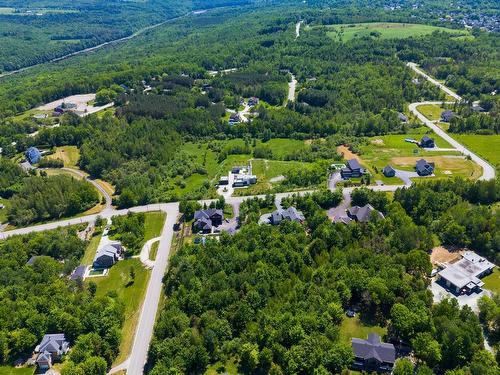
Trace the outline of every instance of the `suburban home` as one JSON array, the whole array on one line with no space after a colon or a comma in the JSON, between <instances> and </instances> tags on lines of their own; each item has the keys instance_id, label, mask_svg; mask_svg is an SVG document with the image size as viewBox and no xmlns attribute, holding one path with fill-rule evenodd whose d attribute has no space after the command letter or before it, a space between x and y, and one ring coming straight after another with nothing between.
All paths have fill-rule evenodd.
<instances>
[{"instance_id":1,"label":"suburban home","mask_svg":"<svg viewBox=\"0 0 500 375\"><path fill-rule=\"evenodd\" d=\"M229 177L227 176L221 176L219 180L219 185L228 185L229 183Z\"/></svg>"},{"instance_id":2,"label":"suburban home","mask_svg":"<svg viewBox=\"0 0 500 375\"><path fill-rule=\"evenodd\" d=\"M416 171L419 176L428 176L433 174L435 166L434 163L427 162L425 159L421 159L416 162Z\"/></svg>"},{"instance_id":3,"label":"suburban home","mask_svg":"<svg viewBox=\"0 0 500 375\"><path fill-rule=\"evenodd\" d=\"M435 143L434 139L426 135L424 135L421 140L419 144L420 147L425 148L433 148L435 147Z\"/></svg>"},{"instance_id":4,"label":"suburban home","mask_svg":"<svg viewBox=\"0 0 500 375\"><path fill-rule=\"evenodd\" d=\"M272 213L269 220L271 224L275 225L279 225L282 221L287 220L303 223L305 219L301 211L298 210L294 207L290 207L286 209L280 208Z\"/></svg>"},{"instance_id":5,"label":"suburban home","mask_svg":"<svg viewBox=\"0 0 500 375\"><path fill-rule=\"evenodd\" d=\"M241 122L241 118L239 114L237 113L235 113L230 115L229 124L234 124L239 123Z\"/></svg>"},{"instance_id":6,"label":"suburban home","mask_svg":"<svg viewBox=\"0 0 500 375\"><path fill-rule=\"evenodd\" d=\"M441 121L446 122L450 122L452 118L456 117L454 112L450 110L445 110L447 111L442 112L441 117Z\"/></svg>"},{"instance_id":7,"label":"suburban home","mask_svg":"<svg viewBox=\"0 0 500 375\"><path fill-rule=\"evenodd\" d=\"M108 244L99 249L98 250L95 257L93 261L93 268L98 269L108 268L114 265L119 259L123 251L121 244L117 243Z\"/></svg>"},{"instance_id":8,"label":"suburban home","mask_svg":"<svg viewBox=\"0 0 500 375\"><path fill-rule=\"evenodd\" d=\"M396 173L396 170L390 165L388 165L383 168L382 173L387 177L394 177Z\"/></svg>"},{"instance_id":9,"label":"suburban home","mask_svg":"<svg viewBox=\"0 0 500 375\"><path fill-rule=\"evenodd\" d=\"M405 123L408 122L408 117L402 113L400 111L398 114L398 118L400 121Z\"/></svg>"},{"instance_id":10,"label":"suburban home","mask_svg":"<svg viewBox=\"0 0 500 375\"><path fill-rule=\"evenodd\" d=\"M84 265L80 265L74 269L70 276L70 280L76 281L78 280L82 280L84 279L87 268L88 267Z\"/></svg>"},{"instance_id":11,"label":"suburban home","mask_svg":"<svg viewBox=\"0 0 500 375\"><path fill-rule=\"evenodd\" d=\"M36 361L37 366L41 370L46 370L50 368L54 362L60 360L62 356L68 352L69 348L69 343L66 341L64 333L59 333L55 334L46 334L42 339L39 345L36 346L35 351L38 355Z\"/></svg>"},{"instance_id":12,"label":"suburban home","mask_svg":"<svg viewBox=\"0 0 500 375\"><path fill-rule=\"evenodd\" d=\"M235 179L233 183L233 187L245 187L257 183L257 177L254 175L250 175L245 174L241 175L238 175Z\"/></svg>"},{"instance_id":13,"label":"suburban home","mask_svg":"<svg viewBox=\"0 0 500 375\"><path fill-rule=\"evenodd\" d=\"M255 106L259 104L259 98L255 97L251 97L248 101L248 104L250 107Z\"/></svg>"},{"instance_id":14,"label":"suburban home","mask_svg":"<svg viewBox=\"0 0 500 375\"><path fill-rule=\"evenodd\" d=\"M194 215L193 230L198 231L205 233L211 233L213 228L217 226L221 225L224 218L223 209L206 209L204 210L197 210Z\"/></svg>"},{"instance_id":15,"label":"suburban home","mask_svg":"<svg viewBox=\"0 0 500 375\"><path fill-rule=\"evenodd\" d=\"M347 210L347 214L349 218L358 222L363 223L369 222L373 218L380 219L384 219L384 215L373 207L372 205L368 204L362 207L358 206L354 206L348 209Z\"/></svg>"},{"instance_id":16,"label":"suburban home","mask_svg":"<svg viewBox=\"0 0 500 375\"><path fill-rule=\"evenodd\" d=\"M362 168L357 159L351 159L346 162L346 167L341 169L341 177L345 179L353 177L361 177L365 172L364 168Z\"/></svg>"},{"instance_id":17,"label":"suburban home","mask_svg":"<svg viewBox=\"0 0 500 375\"><path fill-rule=\"evenodd\" d=\"M41 153L39 149L35 147L29 147L25 153L25 155L30 164L34 164L38 163L41 159Z\"/></svg>"},{"instance_id":18,"label":"suburban home","mask_svg":"<svg viewBox=\"0 0 500 375\"><path fill-rule=\"evenodd\" d=\"M353 353L355 358L353 364L353 368L357 370L386 372L392 372L393 367L396 359L396 351L394 345L389 343L382 343L379 335L375 333L370 333L367 340L356 338L351 339Z\"/></svg>"},{"instance_id":19,"label":"suburban home","mask_svg":"<svg viewBox=\"0 0 500 375\"><path fill-rule=\"evenodd\" d=\"M443 284L455 294L470 294L474 292L479 292L484 284L480 279L485 276L492 273L495 265L486 259L471 251L468 251L463 254L461 259L454 263L447 265L445 268L438 272L438 281Z\"/></svg>"}]
</instances>

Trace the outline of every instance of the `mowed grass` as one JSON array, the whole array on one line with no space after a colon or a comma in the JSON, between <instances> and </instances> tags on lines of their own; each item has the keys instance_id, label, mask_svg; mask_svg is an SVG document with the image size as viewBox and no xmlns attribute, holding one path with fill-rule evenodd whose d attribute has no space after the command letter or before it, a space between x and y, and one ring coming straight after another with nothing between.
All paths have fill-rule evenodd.
<instances>
[{"instance_id":1,"label":"mowed grass","mask_svg":"<svg viewBox=\"0 0 500 375\"><path fill-rule=\"evenodd\" d=\"M144 242L145 242L153 238L161 236L162 229L167 215L163 212L149 212L145 214L145 231Z\"/></svg>"},{"instance_id":2,"label":"mowed grass","mask_svg":"<svg viewBox=\"0 0 500 375\"><path fill-rule=\"evenodd\" d=\"M485 283L484 288L491 291L496 294L500 294L500 271L498 268L494 268L493 273L483 278L482 281Z\"/></svg>"},{"instance_id":3,"label":"mowed grass","mask_svg":"<svg viewBox=\"0 0 500 375\"><path fill-rule=\"evenodd\" d=\"M304 141L291 139L284 139L278 138L276 139L272 139L267 142L257 141L256 145L259 147L263 146L268 147L272 149L274 159L283 159L284 157L307 147L306 143Z\"/></svg>"},{"instance_id":4,"label":"mowed grass","mask_svg":"<svg viewBox=\"0 0 500 375\"><path fill-rule=\"evenodd\" d=\"M102 231L99 231L99 234L96 234L92 236L86 249L83 257L80 263L84 265L91 265L96 254L96 252L102 236Z\"/></svg>"},{"instance_id":5,"label":"mowed grass","mask_svg":"<svg viewBox=\"0 0 500 375\"><path fill-rule=\"evenodd\" d=\"M387 328L376 325L369 325L365 323L360 320L359 315L352 318L344 317L340 327L340 341L348 345L351 343L351 338L355 337L356 338L366 339L369 333L375 333L379 334L382 338L387 332Z\"/></svg>"},{"instance_id":6,"label":"mowed grass","mask_svg":"<svg viewBox=\"0 0 500 375\"><path fill-rule=\"evenodd\" d=\"M17 368L9 366L0 366L0 375L30 375L34 374L35 368L33 367L23 367Z\"/></svg>"},{"instance_id":7,"label":"mowed grass","mask_svg":"<svg viewBox=\"0 0 500 375\"><path fill-rule=\"evenodd\" d=\"M435 31L445 32L459 36L469 37L470 33L465 30L458 30L420 24L398 23L362 23L358 24L353 24L331 25L327 28L331 30L326 33L332 39L346 42L355 38L370 37L385 39L402 39L412 37L417 37L433 33Z\"/></svg>"},{"instance_id":8,"label":"mowed grass","mask_svg":"<svg viewBox=\"0 0 500 375\"><path fill-rule=\"evenodd\" d=\"M498 169L500 166L500 135L487 135L465 134L449 134L459 142L474 152L494 166Z\"/></svg>"},{"instance_id":9,"label":"mowed grass","mask_svg":"<svg viewBox=\"0 0 500 375\"><path fill-rule=\"evenodd\" d=\"M97 285L96 296L104 296L109 292L116 292L125 305L125 318L122 330L122 340L117 358L115 359L114 364L120 363L126 359L130 353L140 312L150 275L150 272L143 267L139 259L135 258L131 258L120 261L111 268L108 275L104 277L98 277L87 279L87 281L94 281ZM131 283L130 271L133 266L135 273L135 281Z\"/></svg>"},{"instance_id":10,"label":"mowed grass","mask_svg":"<svg viewBox=\"0 0 500 375\"><path fill-rule=\"evenodd\" d=\"M48 156L49 159L60 159L64 162L64 166L71 168L78 168L77 165L80 155L79 149L75 146L64 146L60 147L56 147L55 153Z\"/></svg>"},{"instance_id":11,"label":"mowed grass","mask_svg":"<svg viewBox=\"0 0 500 375\"><path fill-rule=\"evenodd\" d=\"M426 104L424 105L419 105L417 108L420 113L421 113L431 121L438 120L441 118L441 115L444 110L444 109L437 105L431 104Z\"/></svg>"},{"instance_id":12,"label":"mowed grass","mask_svg":"<svg viewBox=\"0 0 500 375\"><path fill-rule=\"evenodd\" d=\"M215 364L209 366L206 371L204 375L213 375L222 374L226 373L230 375L237 375L238 373L238 363L236 358L232 358L230 359L224 363L220 362L216 362Z\"/></svg>"}]
</instances>

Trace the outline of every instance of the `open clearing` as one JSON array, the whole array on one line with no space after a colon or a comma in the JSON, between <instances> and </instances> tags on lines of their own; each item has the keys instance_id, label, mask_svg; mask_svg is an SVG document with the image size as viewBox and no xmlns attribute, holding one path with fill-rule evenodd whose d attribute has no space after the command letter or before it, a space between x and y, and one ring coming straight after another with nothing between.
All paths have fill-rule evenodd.
<instances>
[{"instance_id":1,"label":"open clearing","mask_svg":"<svg viewBox=\"0 0 500 375\"><path fill-rule=\"evenodd\" d=\"M420 113L421 113L430 120L432 121L439 120L444 109L437 105L431 104L424 104L426 105L421 105L417 107Z\"/></svg>"},{"instance_id":2,"label":"open clearing","mask_svg":"<svg viewBox=\"0 0 500 375\"><path fill-rule=\"evenodd\" d=\"M73 168L77 168L77 163L79 159L80 155L78 148L75 146L64 146L60 147L56 147L54 154L48 155L47 158L52 159L61 159L64 163L65 167Z\"/></svg>"},{"instance_id":3,"label":"open clearing","mask_svg":"<svg viewBox=\"0 0 500 375\"><path fill-rule=\"evenodd\" d=\"M496 167L500 166L500 135L487 135L465 134L452 134L450 135L465 146L471 149L471 151L476 152L478 155L486 160Z\"/></svg>"},{"instance_id":4,"label":"open clearing","mask_svg":"<svg viewBox=\"0 0 500 375\"><path fill-rule=\"evenodd\" d=\"M481 167L470 160L466 160L464 156L444 155L442 156L428 156L424 158L428 161L435 163L436 168L435 173L436 177L449 177L458 176L472 179L476 179L480 177L482 173ZM398 167L402 167L402 169L413 170L416 162L421 157L395 157L391 159L392 165Z\"/></svg>"},{"instance_id":5,"label":"open clearing","mask_svg":"<svg viewBox=\"0 0 500 375\"><path fill-rule=\"evenodd\" d=\"M387 328L381 327L377 325L368 325L361 321L358 314L352 318L344 317L340 327L340 341L349 346L351 342L351 338L355 337L357 338L366 339L369 333L373 332L379 334L382 338L387 332Z\"/></svg>"},{"instance_id":6,"label":"open clearing","mask_svg":"<svg viewBox=\"0 0 500 375\"><path fill-rule=\"evenodd\" d=\"M43 114L47 111L52 111L63 103L74 103L77 107L72 111L81 116L83 116L94 113L112 106L112 103L107 104L102 106L95 106L91 103L95 100L96 94L94 93L89 94L84 94L69 96L65 98L54 101L40 106L35 109L35 111L41 111Z\"/></svg>"},{"instance_id":7,"label":"open clearing","mask_svg":"<svg viewBox=\"0 0 500 375\"><path fill-rule=\"evenodd\" d=\"M145 225L144 243L149 240L156 237L160 236L166 218L166 214L163 212L149 212L145 214L145 220L144 227Z\"/></svg>"},{"instance_id":8,"label":"open clearing","mask_svg":"<svg viewBox=\"0 0 500 375\"><path fill-rule=\"evenodd\" d=\"M402 23L363 23L359 24L329 25L327 35L334 40L347 41L357 38L368 37L374 37L382 39L391 39L398 38L398 39L421 36L433 33L435 31L445 32L454 34L458 37L470 37L470 33L465 30L457 30L427 25Z\"/></svg>"},{"instance_id":9,"label":"open clearing","mask_svg":"<svg viewBox=\"0 0 500 375\"><path fill-rule=\"evenodd\" d=\"M432 249L432 254L431 252L430 259L432 264L448 263L452 263L460 258L460 255L462 251L452 251L448 249L441 246L439 246Z\"/></svg>"},{"instance_id":10,"label":"open clearing","mask_svg":"<svg viewBox=\"0 0 500 375\"><path fill-rule=\"evenodd\" d=\"M107 277L92 278L91 280L97 284L96 296L104 296L109 292L116 292L119 297L125 304L125 319L122 331L122 340L119 353L113 364L121 363L129 356L133 341L142 303L144 299L150 272L144 268L139 259L135 258L121 260L111 268ZM135 281L131 283L130 271L133 266L135 273Z\"/></svg>"}]
</instances>

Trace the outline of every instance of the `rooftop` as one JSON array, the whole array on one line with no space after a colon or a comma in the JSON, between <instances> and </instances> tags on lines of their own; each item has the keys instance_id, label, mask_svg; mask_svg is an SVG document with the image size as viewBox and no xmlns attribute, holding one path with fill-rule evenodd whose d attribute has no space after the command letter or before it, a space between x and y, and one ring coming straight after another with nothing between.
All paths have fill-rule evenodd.
<instances>
[{"instance_id":1,"label":"rooftop","mask_svg":"<svg viewBox=\"0 0 500 375\"><path fill-rule=\"evenodd\" d=\"M486 271L491 269L496 266L484 258L473 252L468 251L463 254L462 259L449 265L444 269L439 272L439 275L450 282L458 288L462 288L470 284L481 286L485 284L478 278Z\"/></svg>"}]
</instances>

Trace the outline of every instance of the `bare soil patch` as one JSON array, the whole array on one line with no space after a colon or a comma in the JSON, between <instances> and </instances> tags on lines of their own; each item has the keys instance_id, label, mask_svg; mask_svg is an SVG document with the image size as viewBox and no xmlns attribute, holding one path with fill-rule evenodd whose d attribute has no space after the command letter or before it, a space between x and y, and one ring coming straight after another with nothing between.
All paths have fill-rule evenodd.
<instances>
[{"instance_id":1,"label":"bare soil patch","mask_svg":"<svg viewBox=\"0 0 500 375\"><path fill-rule=\"evenodd\" d=\"M439 246L432 249L432 252L430 256L432 264L449 263L453 263L460 259L460 255L465 251L461 248L456 248Z\"/></svg>"},{"instance_id":2,"label":"bare soil patch","mask_svg":"<svg viewBox=\"0 0 500 375\"><path fill-rule=\"evenodd\" d=\"M338 146L336 150L337 152L338 153L343 155L344 159L356 159L359 161L361 161L360 157L356 154L349 150L347 146L343 145L339 146Z\"/></svg>"}]
</instances>

